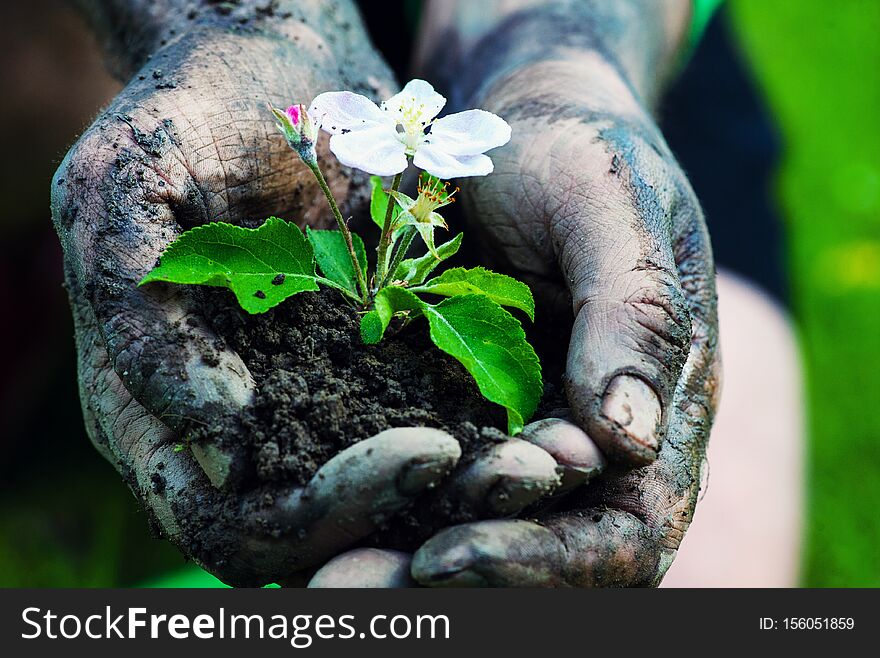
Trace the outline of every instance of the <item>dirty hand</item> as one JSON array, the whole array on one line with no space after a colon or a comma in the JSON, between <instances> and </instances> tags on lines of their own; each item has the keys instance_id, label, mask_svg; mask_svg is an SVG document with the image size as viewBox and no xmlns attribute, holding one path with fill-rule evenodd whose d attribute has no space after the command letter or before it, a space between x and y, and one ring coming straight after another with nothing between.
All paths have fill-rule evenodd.
<instances>
[{"instance_id":1,"label":"dirty hand","mask_svg":"<svg viewBox=\"0 0 880 658\"><path fill-rule=\"evenodd\" d=\"M99 28L108 11L108 46L121 75L132 80L69 152L52 182L52 215L64 249L66 280L75 317L81 397L87 428L96 447L116 466L150 514L154 527L204 567L232 585L256 585L286 578L320 564L374 530L374 522L399 509L443 478L456 464L461 450L453 437L432 429L403 428L387 431L351 447L326 464L305 488L241 490L248 457L229 445L193 445L186 451L174 449L190 425L221 420L234 426L253 395L254 383L244 362L211 331L186 287L136 286L163 250L181 231L206 221L251 222L275 214L311 222L332 221L312 174L299 163L275 128L265 102L281 106L333 89L354 89L383 99L394 91L390 74L369 43L349 2L280 5L267 14L257 2L240 2L232 10L223 4L162 2L111 2L92 5ZM516 511L557 484L556 460L540 448L519 440L488 454L450 484L484 514ZM325 156L325 173L335 193L352 209L366 197L365 181Z\"/></svg>"},{"instance_id":2,"label":"dirty hand","mask_svg":"<svg viewBox=\"0 0 880 658\"><path fill-rule=\"evenodd\" d=\"M569 342L560 364L569 409L560 414L568 420L546 421L541 434L553 444L563 435L594 444L613 463L603 475L534 514L534 520L490 520L445 529L423 545L412 558L398 553L357 552L337 558L315 576L316 587L352 582L352 564L375 563L390 583L402 584L401 573L410 573L420 584L432 586L633 586L658 584L672 560L692 517L700 487L706 445L719 390L716 301L711 247L698 201L645 106L644 98L656 95L648 62L610 62L607 53L615 47L592 48L601 38L576 34L576 25L598 25L614 11L625 25L632 2L616 4L599 0L578 6L597 10L591 21L564 14L574 4L556 3L564 9L533 9L511 18L470 52L468 61L484 62L486 77L460 96L505 118L512 125L512 144L494 153L495 174L462 185L469 215L498 266L530 284L539 304L537 326L547 338ZM559 44L560 51L543 58L522 50L536 44ZM620 43L648 43L646 28L633 28Z\"/></svg>"},{"instance_id":3,"label":"dirty hand","mask_svg":"<svg viewBox=\"0 0 880 658\"><path fill-rule=\"evenodd\" d=\"M312 7L303 19L253 15L250 25L238 21L245 16L224 14L207 3L183 26L174 21L187 14L172 3L119 3L132 25L160 21L154 38L169 38L167 45L157 44L148 62L131 62L131 82L71 149L53 180L52 215L64 248L66 280L75 317L81 397L89 435L103 455L114 463L148 511L155 528L209 570L231 584L260 585L321 562L373 529L370 518L397 510L452 469L461 453L457 442L439 431L398 429L378 435L350 448L325 465L310 484L301 489L240 491L240 474L247 460L230 446L193 445L191 450L174 450L189 425L220 419L234 426L253 394L254 383L243 361L212 333L185 287L136 286L168 243L183 230L207 221L248 222L277 213L313 222L326 216L323 197L309 171L300 166L273 124L266 102L282 105L309 98L323 90L356 86L381 96L392 90L390 75L360 30L357 15L344 3L331 18ZM336 168L327 173L340 197L356 203L358 183ZM325 36L347 21L354 26L345 47L330 45ZM165 6L168 16L148 15ZM239 10L254 11L247 2Z\"/></svg>"}]
</instances>

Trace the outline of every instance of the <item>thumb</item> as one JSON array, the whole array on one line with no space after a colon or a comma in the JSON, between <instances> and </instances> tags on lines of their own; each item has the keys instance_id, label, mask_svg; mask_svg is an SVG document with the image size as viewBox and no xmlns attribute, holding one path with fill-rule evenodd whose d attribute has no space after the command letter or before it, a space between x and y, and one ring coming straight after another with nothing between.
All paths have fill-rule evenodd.
<instances>
[{"instance_id":1,"label":"thumb","mask_svg":"<svg viewBox=\"0 0 880 658\"><path fill-rule=\"evenodd\" d=\"M575 418L608 457L638 466L654 461L664 438L668 410L691 343L691 319L678 274L672 243L670 203L662 197L663 185L649 185L631 169L621 172L620 156L606 152L608 168L598 174L599 181L590 185L587 192L558 216L551 229L559 263L572 297L574 321L565 374L565 390Z\"/></svg>"}]
</instances>

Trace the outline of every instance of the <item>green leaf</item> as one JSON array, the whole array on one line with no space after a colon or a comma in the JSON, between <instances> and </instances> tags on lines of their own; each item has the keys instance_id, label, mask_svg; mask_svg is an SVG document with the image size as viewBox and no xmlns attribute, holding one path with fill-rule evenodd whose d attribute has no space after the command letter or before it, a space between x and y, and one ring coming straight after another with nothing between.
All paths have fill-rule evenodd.
<instances>
[{"instance_id":1,"label":"green leaf","mask_svg":"<svg viewBox=\"0 0 880 658\"><path fill-rule=\"evenodd\" d=\"M383 322L380 313L376 310L372 310L362 316L360 323L360 332L363 343L369 345L380 343L388 324Z\"/></svg>"},{"instance_id":2,"label":"green leaf","mask_svg":"<svg viewBox=\"0 0 880 658\"><path fill-rule=\"evenodd\" d=\"M371 176L370 180L372 185L372 190L370 208L370 215L375 224L379 227L380 231L384 228L384 222L388 204L389 202L394 203L391 199L390 195L384 191L382 179L377 176ZM400 213L400 209L395 202L392 211L392 226Z\"/></svg>"},{"instance_id":3,"label":"green leaf","mask_svg":"<svg viewBox=\"0 0 880 658\"><path fill-rule=\"evenodd\" d=\"M226 287L232 290L242 308L252 314L265 312L293 294L318 290L313 249L301 230L294 224L272 216L258 229L249 229L225 223L213 223L198 227L184 233L167 248L161 257L159 265L146 275L139 285L157 281Z\"/></svg>"},{"instance_id":4,"label":"green leaf","mask_svg":"<svg viewBox=\"0 0 880 658\"><path fill-rule=\"evenodd\" d=\"M344 237L339 230L314 230L307 228L306 233L309 241L312 245L317 263L324 276L357 296L358 295L357 278ZM366 251L362 240L358 235L352 234L353 246L362 272L366 272L367 266L367 260Z\"/></svg>"},{"instance_id":5,"label":"green leaf","mask_svg":"<svg viewBox=\"0 0 880 658\"><path fill-rule=\"evenodd\" d=\"M404 260L397 268L393 276L393 280L402 280L415 285L421 284L427 277L442 261L451 257L457 253L464 235L460 233L451 240L437 247L436 251L439 258L430 253L424 255L418 258Z\"/></svg>"},{"instance_id":6,"label":"green leaf","mask_svg":"<svg viewBox=\"0 0 880 658\"><path fill-rule=\"evenodd\" d=\"M380 342L394 314L405 311L421 311L425 305L419 298L404 288L397 286L389 286L378 291L374 301L374 308L362 317L360 326L362 341L367 344L375 344Z\"/></svg>"},{"instance_id":7,"label":"green leaf","mask_svg":"<svg viewBox=\"0 0 880 658\"><path fill-rule=\"evenodd\" d=\"M430 323L430 336L438 347L461 362L474 378L482 394L489 400L507 408L508 433L514 435L521 431L536 409L543 390L541 368L537 355L527 341L519 321L504 309L484 295L465 295L448 298L436 306L425 304L422 308Z\"/></svg>"},{"instance_id":8,"label":"green leaf","mask_svg":"<svg viewBox=\"0 0 880 658\"><path fill-rule=\"evenodd\" d=\"M483 294L500 305L521 309L533 322L535 309L532 293L527 285L511 277L493 272L481 267L471 269L459 268L449 269L437 277L426 282L420 286L412 289L413 292L430 293L448 297L467 294Z\"/></svg>"}]
</instances>

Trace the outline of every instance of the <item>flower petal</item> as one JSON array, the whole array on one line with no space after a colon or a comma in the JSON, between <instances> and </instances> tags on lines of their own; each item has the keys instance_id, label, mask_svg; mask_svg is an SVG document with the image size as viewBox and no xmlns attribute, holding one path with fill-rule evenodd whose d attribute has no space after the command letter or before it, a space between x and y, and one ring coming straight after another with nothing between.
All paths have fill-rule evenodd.
<instances>
[{"instance_id":1,"label":"flower petal","mask_svg":"<svg viewBox=\"0 0 880 658\"><path fill-rule=\"evenodd\" d=\"M451 155L458 156L476 155L505 144L511 139L511 127L500 117L484 110L474 109L449 115L435 121L431 126L428 141L435 147Z\"/></svg>"},{"instance_id":2,"label":"flower petal","mask_svg":"<svg viewBox=\"0 0 880 658\"><path fill-rule=\"evenodd\" d=\"M286 113L292 124L296 127L299 123L301 114L301 104L294 104L296 105L291 105L287 108Z\"/></svg>"},{"instance_id":3,"label":"flower petal","mask_svg":"<svg viewBox=\"0 0 880 658\"><path fill-rule=\"evenodd\" d=\"M431 84L421 79L414 79L407 83L401 91L382 103L382 109L386 110L392 117L398 117L404 107L414 106L417 108L421 107L421 121L430 122L440 111L446 103L446 98L435 91Z\"/></svg>"},{"instance_id":4,"label":"flower petal","mask_svg":"<svg viewBox=\"0 0 880 658\"><path fill-rule=\"evenodd\" d=\"M402 172L408 164L404 146L397 137L393 126L389 124L374 124L364 128L332 136L329 143L330 149L342 164L379 176L390 176Z\"/></svg>"},{"instance_id":5,"label":"flower petal","mask_svg":"<svg viewBox=\"0 0 880 658\"><path fill-rule=\"evenodd\" d=\"M382 123L388 123L389 119L374 102L364 96L347 91L339 92L326 92L319 95L313 100L307 113L324 130L332 135L336 135L348 131L366 128L369 124Z\"/></svg>"},{"instance_id":6,"label":"flower petal","mask_svg":"<svg viewBox=\"0 0 880 658\"><path fill-rule=\"evenodd\" d=\"M493 171L493 163L489 157L482 154L461 156L453 156L435 147L431 144L426 144L419 148L414 157L413 163L418 167L441 179L447 179L474 176L482 176L487 175Z\"/></svg>"}]
</instances>

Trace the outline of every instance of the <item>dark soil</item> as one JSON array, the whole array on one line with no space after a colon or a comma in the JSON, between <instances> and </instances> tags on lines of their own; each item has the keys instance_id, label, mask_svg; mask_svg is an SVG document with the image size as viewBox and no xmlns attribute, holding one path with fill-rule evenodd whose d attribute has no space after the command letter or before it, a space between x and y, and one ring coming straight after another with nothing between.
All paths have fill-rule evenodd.
<instances>
[{"instance_id":1,"label":"dark soil","mask_svg":"<svg viewBox=\"0 0 880 658\"><path fill-rule=\"evenodd\" d=\"M505 440L505 410L485 400L465 368L432 345L423 319L403 327L392 325L381 344L373 346L364 345L359 336L359 313L331 290L296 295L265 314L254 317L240 310L228 291L203 289L205 314L217 333L241 356L256 380L257 392L254 405L246 411L240 428L227 428L234 436L223 436L221 427L202 428L193 435L196 440L247 442L253 463L253 477L260 483L305 484L322 464L350 445L391 427L422 426L441 428L456 437L463 450L463 466L487 443ZM438 502L424 504L436 507Z\"/></svg>"},{"instance_id":2,"label":"dark soil","mask_svg":"<svg viewBox=\"0 0 880 658\"><path fill-rule=\"evenodd\" d=\"M245 413L239 427L217 425L198 428L190 436L194 441L246 442L252 463L249 469L254 485L305 484L325 462L347 447L391 427L420 426L440 428L457 438L463 452L458 468L464 468L486 445L505 440L506 414L502 408L485 400L463 366L431 344L425 321L419 319L404 327L392 325L381 344L373 346L364 345L359 336L359 313L331 290L296 295L263 315L253 316L241 310L226 290L201 289L205 316L225 342L242 357L257 383L256 401ZM445 495L441 487L389 521L372 540L386 546L412 549L443 526L473 520L474 512Z\"/></svg>"}]
</instances>

